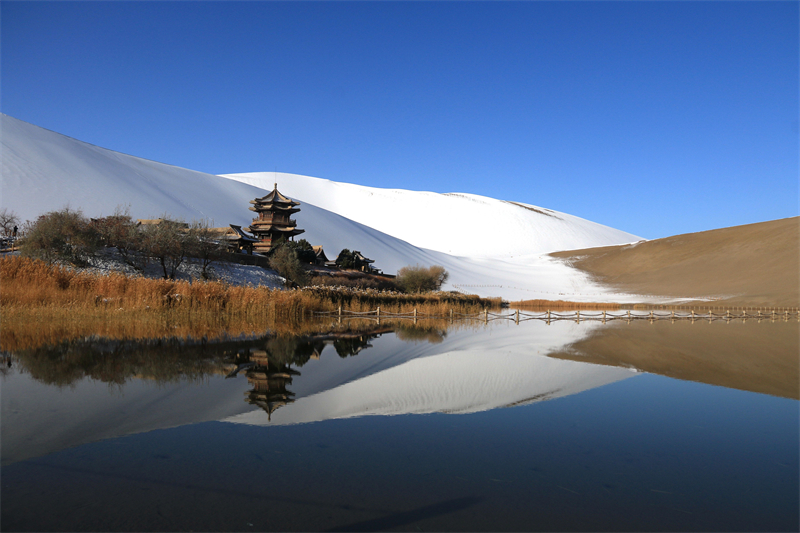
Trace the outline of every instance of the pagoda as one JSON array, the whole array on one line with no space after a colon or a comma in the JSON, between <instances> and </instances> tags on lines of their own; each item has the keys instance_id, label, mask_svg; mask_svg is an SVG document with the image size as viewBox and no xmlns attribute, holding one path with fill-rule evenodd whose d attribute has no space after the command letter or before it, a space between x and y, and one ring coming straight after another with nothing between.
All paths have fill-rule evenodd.
<instances>
[{"instance_id":1,"label":"pagoda","mask_svg":"<svg viewBox=\"0 0 800 533\"><path fill-rule=\"evenodd\" d=\"M257 216L249 227L250 232L259 240L253 246L253 252L268 253L281 238L288 239L305 232L296 228L296 221L289 219L291 215L300 211L298 207L299 203L283 195L277 190L277 182L273 191L261 198L257 198L249 202L254 205L248 209L256 212Z\"/></svg>"}]
</instances>

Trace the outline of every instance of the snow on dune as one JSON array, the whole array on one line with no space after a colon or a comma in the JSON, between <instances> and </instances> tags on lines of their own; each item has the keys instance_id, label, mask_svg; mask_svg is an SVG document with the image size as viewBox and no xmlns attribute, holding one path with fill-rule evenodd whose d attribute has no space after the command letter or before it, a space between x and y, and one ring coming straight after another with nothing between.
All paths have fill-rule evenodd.
<instances>
[{"instance_id":1,"label":"snow on dune","mask_svg":"<svg viewBox=\"0 0 800 533\"><path fill-rule=\"evenodd\" d=\"M525 204L500 200L472 194L453 193L445 194L394 189L381 189L286 173L248 173L224 175L230 179L267 189L277 182L282 192L339 214L420 247L460 256L481 258L506 259L548 252L629 243L640 239L634 235L563 213Z\"/></svg>"},{"instance_id":2,"label":"snow on dune","mask_svg":"<svg viewBox=\"0 0 800 533\"><path fill-rule=\"evenodd\" d=\"M636 241L634 236L561 213L477 196L376 189L287 174L277 174L280 190L301 201L301 212L296 215L299 227L307 231L301 236L313 244L322 244L329 256L335 257L342 248L357 249L376 261L376 266L393 275L402 266L441 264L452 274L446 289L509 299L547 298L586 301L609 299L608 291L591 282L587 276L545 255L543 252ZM0 205L17 213L24 220L32 220L42 213L69 206L93 217L112 214L117 206L128 206L133 218L153 218L165 214L187 220L205 218L220 227L230 223L248 226L252 218L248 202L271 189L276 176L268 173L220 177L152 161L104 149L0 114L2 190Z\"/></svg>"}]
</instances>

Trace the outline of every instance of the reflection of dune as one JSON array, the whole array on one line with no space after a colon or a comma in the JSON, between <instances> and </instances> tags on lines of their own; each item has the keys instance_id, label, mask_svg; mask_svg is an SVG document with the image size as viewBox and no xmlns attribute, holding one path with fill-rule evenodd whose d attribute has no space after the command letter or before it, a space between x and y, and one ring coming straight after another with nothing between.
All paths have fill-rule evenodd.
<instances>
[{"instance_id":1,"label":"reflection of dune","mask_svg":"<svg viewBox=\"0 0 800 533\"><path fill-rule=\"evenodd\" d=\"M743 324L740 320L732 320L730 324L720 321L710 323L699 321L695 324L684 322L656 322L652 324L637 321L630 324L615 323L603 328L597 328L588 336L550 356L598 364L630 367L675 378L796 399L800 398L800 360L800 325L797 321L765 320L760 323L752 319Z\"/></svg>"},{"instance_id":2,"label":"reflection of dune","mask_svg":"<svg viewBox=\"0 0 800 533\"><path fill-rule=\"evenodd\" d=\"M132 379L122 386L111 385L85 377L65 388L44 384L31 378L29 374L13 374L4 379L2 385L1 447L3 464L48 454L66 448L104 439L217 419L252 409L241 399L246 383L214 376L201 383L194 381L179 381L159 384L149 379L145 380Z\"/></svg>"},{"instance_id":3,"label":"reflection of dune","mask_svg":"<svg viewBox=\"0 0 800 533\"><path fill-rule=\"evenodd\" d=\"M629 370L555 360L536 353L548 343L544 324L526 324L520 327L504 330L518 342L511 345L500 335L475 335L470 346L463 346L459 339L444 341L444 346L428 347L429 355L416 358L302 398L272 414L272 424L286 424L369 415L419 414L436 412L449 413L466 413L511 406L565 396L624 379L633 375ZM249 424L267 424L265 413L254 411L232 417L224 421ZM590 326L578 331L571 323L558 326L564 338L579 338L590 331ZM519 337L519 333L528 333L527 341Z\"/></svg>"},{"instance_id":4,"label":"reflection of dune","mask_svg":"<svg viewBox=\"0 0 800 533\"><path fill-rule=\"evenodd\" d=\"M549 326L536 322L517 326L501 324L492 327L448 332L438 344L404 342L391 333L370 341L375 346L361 351L358 355L341 358L331 346L325 348L320 359L307 361L288 387L298 400L273 412L273 419L283 423L372 413L383 414L442 411L463 413L561 396L631 376L628 370L548 359L540 356L579 340L592 331L593 324L558 323ZM87 378L62 388L47 385L15 371L3 379L2 414L0 418L3 465L93 441L205 421L220 420L260 423L268 418L265 412L248 405L242 395L250 386L242 376L227 380L213 375L201 383L180 381L158 384L148 380L133 379L118 388Z\"/></svg>"}]
</instances>

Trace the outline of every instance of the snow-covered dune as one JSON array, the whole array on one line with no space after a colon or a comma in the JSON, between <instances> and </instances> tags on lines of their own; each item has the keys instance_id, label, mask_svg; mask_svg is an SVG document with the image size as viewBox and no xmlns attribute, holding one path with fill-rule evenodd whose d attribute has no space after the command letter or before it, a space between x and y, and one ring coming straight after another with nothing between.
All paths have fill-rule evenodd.
<instances>
[{"instance_id":1,"label":"snow-covered dune","mask_svg":"<svg viewBox=\"0 0 800 533\"><path fill-rule=\"evenodd\" d=\"M636 241L637 237L558 212L478 196L375 189L289 174L257 174L222 177L155 162L108 150L0 114L2 193L0 205L17 213L22 220L32 220L42 213L69 206L93 217L112 214L117 206L128 206L134 218L152 218L165 214L186 219L208 219L220 227L230 223L248 226L252 218L248 201L264 195L277 179L281 191L301 201L301 212L296 215L299 227L307 230L302 236L314 245L323 245L328 255L335 257L342 248L356 249L376 261L376 266L391 274L406 265L443 265L450 273L448 289L509 299L547 298L586 301L609 299L609 291L591 282L589 277L546 255L549 251Z\"/></svg>"},{"instance_id":2,"label":"snow-covered dune","mask_svg":"<svg viewBox=\"0 0 800 533\"><path fill-rule=\"evenodd\" d=\"M344 216L420 247L460 256L507 259L541 253L634 242L641 239L634 235L570 215L535 206L471 194L455 193L444 194L394 189L381 189L292 174L268 172L224 175L230 179L270 190L276 181L282 192Z\"/></svg>"}]
</instances>

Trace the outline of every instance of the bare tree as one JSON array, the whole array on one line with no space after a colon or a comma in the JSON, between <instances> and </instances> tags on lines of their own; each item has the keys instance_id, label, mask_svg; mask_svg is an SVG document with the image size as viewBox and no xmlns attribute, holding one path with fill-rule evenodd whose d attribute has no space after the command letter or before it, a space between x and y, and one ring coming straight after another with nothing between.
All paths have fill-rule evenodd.
<instances>
[{"instance_id":1,"label":"bare tree","mask_svg":"<svg viewBox=\"0 0 800 533\"><path fill-rule=\"evenodd\" d=\"M179 268L187 258L190 248L190 235L185 223L168 219L164 216L157 224L142 225L140 230L142 239L142 252L151 257L162 267L164 279L174 279Z\"/></svg>"},{"instance_id":2,"label":"bare tree","mask_svg":"<svg viewBox=\"0 0 800 533\"><path fill-rule=\"evenodd\" d=\"M138 227L138 223L131 218L128 208L123 208L118 206L113 215L93 220L102 244L116 248L122 260L139 272L143 271L149 262L149 257L143 251L143 236Z\"/></svg>"},{"instance_id":3,"label":"bare tree","mask_svg":"<svg viewBox=\"0 0 800 533\"><path fill-rule=\"evenodd\" d=\"M18 226L20 222L19 218L14 211L12 211L6 208L2 208L0 211L0 228L2 231L4 236L8 237L12 235L14 227Z\"/></svg>"},{"instance_id":4,"label":"bare tree","mask_svg":"<svg viewBox=\"0 0 800 533\"><path fill-rule=\"evenodd\" d=\"M220 241L220 236L212 228L207 219L197 221L193 221L190 225L189 232L187 236L188 240L189 254L200 261L202 268L201 275L203 279L210 279L211 275L209 268L213 263L222 259L227 252L227 247L224 243Z\"/></svg>"}]
</instances>

